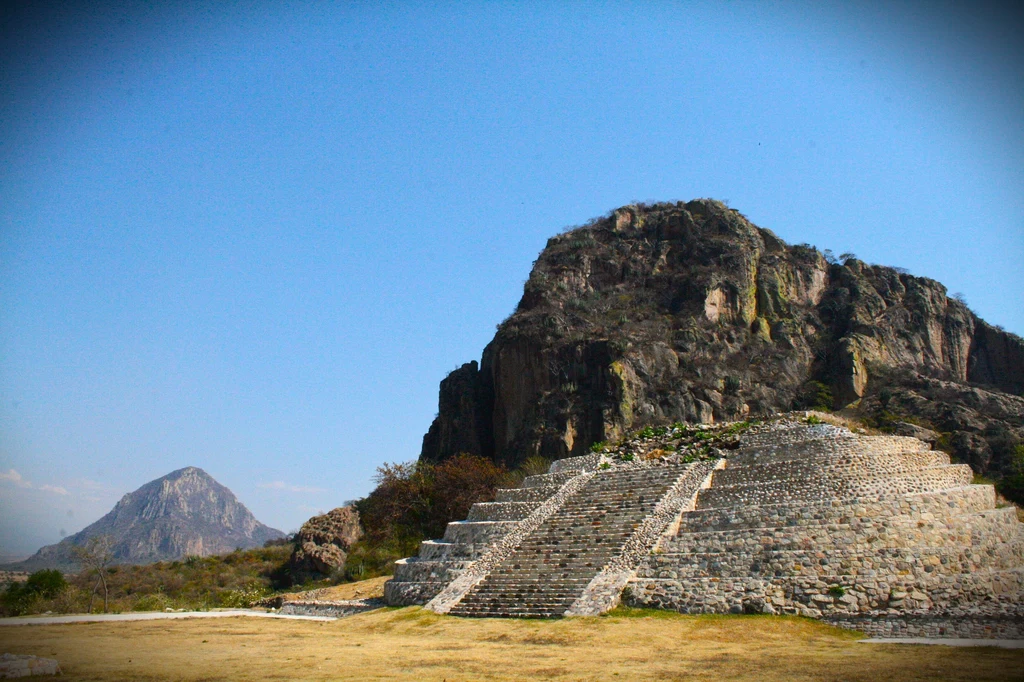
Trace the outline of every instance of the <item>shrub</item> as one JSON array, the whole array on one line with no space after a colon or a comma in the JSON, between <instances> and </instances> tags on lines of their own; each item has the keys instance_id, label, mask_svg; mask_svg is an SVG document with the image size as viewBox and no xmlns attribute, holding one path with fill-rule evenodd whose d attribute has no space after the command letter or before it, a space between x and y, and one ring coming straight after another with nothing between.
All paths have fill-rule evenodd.
<instances>
[{"instance_id":1,"label":"shrub","mask_svg":"<svg viewBox=\"0 0 1024 682\"><path fill-rule=\"evenodd\" d=\"M237 589L230 590L222 594L220 599L222 606L230 608L250 608L254 606L262 599L268 595L269 591L267 587L258 583L252 583Z\"/></svg>"},{"instance_id":2,"label":"shrub","mask_svg":"<svg viewBox=\"0 0 1024 682\"><path fill-rule=\"evenodd\" d=\"M494 490L509 477L506 469L483 457L462 453L439 464L420 462L401 464L385 464L378 468L376 479L377 487L365 498L356 503L366 534L365 544L379 548L388 547L404 557L415 551L420 541L441 536L450 521L464 519L473 503L494 498Z\"/></svg>"},{"instance_id":3,"label":"shrub","mask_svg":"<svg viewBox=\"0 0 1024 682\"><path fill-rule=\"evenodd\" d=\"M1019 444L1014 448L1008 469L1008 474L1001 479L997 486L998 492L1010 500L1020 504L1024 504L1024 444Z\"/></svg>"},{"instance_id":4,"label":"shrub","mask_svg":"<svg viewBox=\"0 0 1024 682\"><path fill-rule=\"evenodd\" d=\"M24 586L25 589L46 598L51 599L57 596L63 590L69 586L61 571L54 569L36 571L30 575Z\"/></svg>"},{"instance_id":5,"label":"shrub","mask_svg":"<svg viewBox=\"0 0 1024 682\"><path fill-rule=\"evenodd\" d=\"M809 381L804 385L798 398L794 401L796 409L806 409L826 412L830 412L833 408L834 404L834 398L830 387L825 383L818 381Z\"/></svg>"}]
</instances>

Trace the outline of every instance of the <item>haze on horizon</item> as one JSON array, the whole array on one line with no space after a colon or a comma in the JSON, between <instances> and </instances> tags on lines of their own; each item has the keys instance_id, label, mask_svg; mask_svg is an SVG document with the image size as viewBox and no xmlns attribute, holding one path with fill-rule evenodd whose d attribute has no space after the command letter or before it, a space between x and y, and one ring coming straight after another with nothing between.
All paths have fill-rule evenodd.
<instances>
[{"instance_id":1,"label":"haze on horizon","mask_svg":"<svg viewBox=\"0 0 1024 682\"><path fill-rule=\"evenodd\" d=\"M449 370L478 357L500 321L513 311L532 263L550 235L633 201L719 198L790 243L804 242L939 280L991 323L1024 335L1024 59L1022 14L997 3L668 3L427 5L258 3L248 10L219 3L96 3L74 7L45 2L3 7L0 61L0 555L26 555L99 519L125 493L183 466L199 466L233 491L261 522L288 532L316 513L367 493L380 463L414 459L437 406L437 384Z\"/></svg>"}]
</instances>

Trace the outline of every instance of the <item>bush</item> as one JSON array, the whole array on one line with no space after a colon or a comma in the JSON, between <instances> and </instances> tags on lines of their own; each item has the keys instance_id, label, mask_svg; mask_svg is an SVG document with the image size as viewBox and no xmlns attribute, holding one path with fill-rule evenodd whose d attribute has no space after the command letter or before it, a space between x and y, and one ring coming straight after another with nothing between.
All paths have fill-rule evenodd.
<instances>
[{"instance_id":1,"label":"bush","mask_svg":"<svg viewBox=\"0 0 1024 682\"><path fill-rule=\"evenodd\" d=\"M1010 500L1019 504L1024 504L1024 444L1019 444L1014 449L1008 469L1008 474L1001 479L997 486L997 490L1004 496Z\"/></svg>"},{"instance_id":2,"label":"bush","mask_svg":"<svg viewBox=\"0 0 1024 682\"><path fill-rule=\"evenodd\" d=\"M475 502L493 499L495 489L507 480L510 472L486 458L464 453L438 464L423 462L400 464L385 464L378 468L376 479L377 487L365 498L356 503L366 534L363 544L378 549L387 548L403 557L414 553L422 540L442 536L449 521L464 519Z\"/></svg>"},{"instance_id":3,"label":"bush","mask_svg":"<svg viewBox=\"0 0 1024 682\"><path fill-rule=\"evenodd\" d=\"M34 603L38 599L38 595L26 589L24 583L11 583L0 597L0 606L5 616L17 616L22 615L30 611Z\"/></svg>"},{"instance_id":4,"label":"bush","mask_svg":"<svg viewBox=\"0 0 1024 682\"><path fill-rule=\"evenodd\" d=\"M11 583L0 597L0 609L5 614L11 616L23 615L31 612L48 600L55 600L62 596L69 586L62 573L55 569L45 569L32 573L24 583Z\"/></svg>"},{"instance_id":5,"label":"bush","mask_svg":"<svg viewBox=\"0 0 1024 682\"><path fill-rule=\"evenodd\" d=\"M830 387L825 383L818 381L808 381L803 387L799 396L795 401L795 409L815 410L825 412L831 412L834 406L834 398Z\"/></svg>"},{"instance_id":6,"label":"bush","mask_svg":"<svg viewBox=\"0 0 1024 682\"><path fill-rule=\"evenodd\" d=\"M220 600L222 606L230 608L251 608L268 595L270 591L266 586L258 583L252 583L248 585L222 593Z\"/></svg>"},{"instance_id":7,"label":"bush","mask_svg":"<svg viewBox=\"0 0 1024 682\"><path fill-rule=\"evenodd\" d=\"M28 590L45 598L50 599L57 597L64 589L68 587L68 583L61 572L55 569L49 569L35 572L29 576L24 586L26 590Z\"/></svg>"}]
</instances>

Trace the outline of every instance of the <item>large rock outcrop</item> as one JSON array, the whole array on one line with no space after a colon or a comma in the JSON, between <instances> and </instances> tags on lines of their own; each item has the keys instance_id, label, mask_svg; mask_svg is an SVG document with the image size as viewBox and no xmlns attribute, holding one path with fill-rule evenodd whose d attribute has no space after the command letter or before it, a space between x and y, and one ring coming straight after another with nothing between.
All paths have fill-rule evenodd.
<instances>
[{"instance_id":1,"label":"large rock outcrop","mask_svg":"<svg viewBox=\"0 0 1024 682\"><path fill-rule=\"evenodd\" d=\"M698 200L687 203L629 206L551 239L535 263L515 313L503 322L479 362L464 364L441 383L438 415L423 440L422 460L439 461L466 451L512 466L535 454L554 459L583 454L594 442L618 439L639 427L677 422L718 422L812 407L845 410L888 430L903 422L914 422L940 433L938 444L983 473L1009 473L1014 452L1024 437L1024 340L983 322L936 281L848 257L841 263L808 245L789 245L718 201Z\"/></svg>"},{"instance_id":2,"label":"large rock outcrop","mask_svg":"<svg viewBox=\"0 0 1024 682\"><path fill-rule=\"evenodd\" d=\"M333 572L344 568L348 550L363 535L358 512L354 507L346 506L334 509L327 513L313 517L303 524L295 539L295 549L290 561L293 576L307 576L313 574L329 575Z\"/></svg>"},{"instance_id":3,"label":"large rock outcrop","mask_svg":"<svg viewBox=\"0 0 1024 682\"><path fill-rule=\"evenodd\" d=\"M180 559L190 555L205 556L226 553L238 548L260 547L267 541L285 537L282 532L260 523L232 492L198 467L187 467L150 482L123 497L108 514L76 534L69 536L57 544L44 547L24 562L12 565L22 570L34 570L42 568L78 569L73 548L84 545L93 537L108 536L111 541L111 552L115 563L143 564L158 561Z\"/></svg>"}]
</instances>

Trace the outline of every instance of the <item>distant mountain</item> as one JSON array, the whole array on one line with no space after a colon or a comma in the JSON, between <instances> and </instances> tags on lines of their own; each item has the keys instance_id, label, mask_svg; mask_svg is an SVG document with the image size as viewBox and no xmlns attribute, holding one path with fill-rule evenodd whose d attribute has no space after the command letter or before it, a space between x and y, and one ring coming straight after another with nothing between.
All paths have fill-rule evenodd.
<instances>
[{"instance_id":1,"label":"distant mountain","mask_svg":"<svg viewBox=\"0 0 1024 682\"><path fill-rule=\"evenodd\" d=\"M112 540L112 552L116 563L138 564L179 559L191 555L207 556L225 553L236 549L262 546L266 541L283 537L284 533L260 523L229 489L220 484L204 471L196 467L187 467L150 482L123 497L109 513L83 530L53 545L46 546L24 561L6 566L7 570L35 570L43 568L78 569L72 548L83 545L91 538L107 534Z\"/></svg>"}]
</instances>

